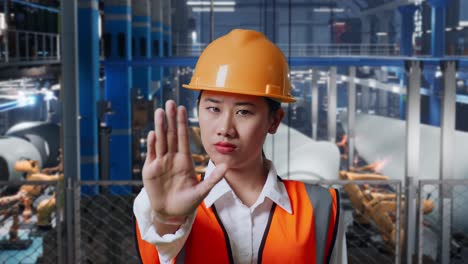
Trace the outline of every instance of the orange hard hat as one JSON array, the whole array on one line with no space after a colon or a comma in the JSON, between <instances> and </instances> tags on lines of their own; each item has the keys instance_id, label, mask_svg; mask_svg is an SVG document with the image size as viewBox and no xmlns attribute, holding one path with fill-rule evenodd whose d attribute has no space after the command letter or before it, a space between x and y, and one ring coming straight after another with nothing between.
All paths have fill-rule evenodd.
<instances>
[{"instance_id":1,"label":"orange hard hat","mask_svg":"<svg viewBox=\"0 0 468 264\"><path fill-rule=\"evenodd\" d=\"M229 33L217 39L208 45L202 53L199 58L190 83L182 86L193 90L205 90L267 97L282 102L296 102L290 93L291 87L288 75L289 73L287 61L280 49L265 37L262 33L251 30L234 29Z\"/></svg>"}]
</instances>

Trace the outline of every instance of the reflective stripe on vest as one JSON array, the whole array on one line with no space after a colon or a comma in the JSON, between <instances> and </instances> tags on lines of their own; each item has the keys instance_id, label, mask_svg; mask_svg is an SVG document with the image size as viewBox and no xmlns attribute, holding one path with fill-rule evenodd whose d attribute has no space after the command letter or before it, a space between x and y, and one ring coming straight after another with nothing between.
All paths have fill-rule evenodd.
<instances>
[{"instance_id":1,"label":"reflective stripe on vest","mask_svg":"<svg viewBox=\"0 0 468 264\"><path fill-rule=\"evenodd\" d=\"M336 235L338 227L339 211L338 209L334 215L333 210L334 207L333 202L335 200L337 207L335 208L340 208L339 199L339 192L335 189L327 189L317 185L306 184L306 189L314 211L314 219L315 223L321 223L315 225L316 249L316 259L317 263L329 263L334 244L330 244L336 240ZM324 228L320 228L326 225L334 227L331 240L329 239L330 228L328 228L326 233ZM336 199L333 199L333 192L335 193Z\"/></svg>"},{"instance_id":2,"label":"reflective stripe on vest","mask_svg":"<svg viewBox=\"0 0 468 264\"><path fill-rule=\"evenodd\" d=\"M273 262L280 263L329 263L335 242L339 216L339 200L338 191L334 189L328 189L315 185L309 185L292 181L283 181L290 198L293 213L289 214L280 207L273 204L267 225L258 254L258 263L269 263ZM173 263L233 263L233 258L229 238L216 212L215 205L207 209L203 202L199 208L190 234L183 248ZM159 263L156 247L142 240L136 224L137 243L142 263L147 264Z\"/></svg>"}]
</instances>

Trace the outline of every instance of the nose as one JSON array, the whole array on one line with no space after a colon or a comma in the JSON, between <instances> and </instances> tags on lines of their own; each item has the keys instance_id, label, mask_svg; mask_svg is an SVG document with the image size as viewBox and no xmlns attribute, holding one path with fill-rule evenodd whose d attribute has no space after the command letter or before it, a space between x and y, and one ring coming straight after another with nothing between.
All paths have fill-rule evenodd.
<instances>
[{"instance_id":1,"label":"nose","mask_svg":"<svg viewBox=\"0 0 468 264\"><path fill-rule=\"evenodd\" d=\"M236 131L234 121L232 116L228 113L226 113L219 117L219 121L217 129L217 135L221 137L232 138L236 137Z\"/></svg>"}]
</instances>

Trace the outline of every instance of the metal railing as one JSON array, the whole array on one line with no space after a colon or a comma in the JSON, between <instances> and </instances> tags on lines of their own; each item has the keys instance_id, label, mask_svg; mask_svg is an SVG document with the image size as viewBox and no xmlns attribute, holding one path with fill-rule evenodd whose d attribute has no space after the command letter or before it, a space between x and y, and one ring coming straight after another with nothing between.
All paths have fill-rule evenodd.
<instances>
[{"instance_id":1,"label":"metal railing","mask_svg":"<svg viewBox=\"0 0 468 264\"><path fill-rule=\"evenodd\" d=\"M78 183L75 189L75 209L76 214L73 218L78 220L75 226L75 253L78 262L86 262L91 261L99 263L139 263L136 247L134 243L134 224L132 218L132 211L133 201L142 186L142 181L84 181ZM400 212L403 208L401 204L401 181L311 181L310 183L319 184L326 187L333 187L339 189L342 194L343 213L347 234L347 249L349 263L359 263L362 258L366 259L368 263L398 263L401 255L401 241L400 237L402 220ZM355 187L365 189L370 186L396 195L392 201L395 205L392 209L384 210L376 203L367 207L368 212L357 212L350 202L347 192L348 187ZM391 230L384 229L391 225L395 227L392 238L388 240L388 236L392 236ZM380 217L385 218L385 223L375 221ZM365 204L369 201L361 201Z\"/></svg>"},{"instance_id":2,"label":"metal railing","mask_svg":"<svg viewBox=\"0 0 468 264\"><path fill-rule=\"evenodd\" d=\"M291 56L295 57L326 56L399 56L399 50L397 44L291 44ZM208 44L205 43L197 43L193 44L180 44L175 46L174 52L175 56L198 56ZM279 43L278 47L282 50L285 55L289 55L289 44Z\"/></svg>"},{"instance_id":3,"label":"metal railing","mask_svg":"<svg viewBox=\"0 0 468 264\"><path fill-rule=\"evenodd\" d=\"M419 203L425 206L418 206L418 232L413 234L404 234L404 216L408 214L405 210L402 184L400 180L378 181L320 181L307 182L340 189L342 212L346 230L348 263L401 263L402 259L405 237L414 237L417 244L417 255L418 263L463 263L468 250L468 231L464 223L468 209L468 180L420 180L418 187ZM143 185L141 181L82 181L75 184L75 211L72 217L76 220L74 242L74 251L77 262L110 263L139 263L134 237L133 201ZM19 182L0 182L0 192L4 198L7 193L14 194L24 185L41 186L41 193L32 199L32 215L25 222L23 200L0 205L0 263L66 263L64 258L66 250L64 242L67 238L63 231L63 185L59 182ZM55 196L57 200L54 209L49 211L50 223L48 228L39 228L37 224L40 203ZM444 250L448 250L448 259L443 262ZM433 206L426 206L426 201L430 201ZM440 190L444 190L443 200L441 194Z\"/></svg>"},{"instance_id":4,"label":"metal railing","mask_svg":"<svg viewBox=\"0 0 468 264\"><path fill-rule=\"evenodd\" d=\"M468 255L468 231L465 223L468 215L468 180L421 180L419 183L419 202L429 197L434 201L435 209L429 214L424 214L424 206L419 206L418 211L418 236L417 241L418 263L465 263Z\"/></svg>"},{"instance_id":5,"label":"metal railing","mask_svg":"<svg viewBox=\"0 0 468 264\"><path fill-rule=\"evenodd\" d=\"M8 29L0 31L0 62L6 63L13 62L49 61L60 61L60 35L55 33L50 33Z\"/></svg>"}]
</instances>

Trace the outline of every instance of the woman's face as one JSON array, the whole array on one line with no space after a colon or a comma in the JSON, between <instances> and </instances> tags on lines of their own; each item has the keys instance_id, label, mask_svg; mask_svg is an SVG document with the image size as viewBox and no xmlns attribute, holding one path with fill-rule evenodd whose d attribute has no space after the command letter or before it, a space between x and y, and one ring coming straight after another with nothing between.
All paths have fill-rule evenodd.
<instances>
[{"instance_id":1,"label":"woman's face","mask_svg":"<svg viewBox=\"0 0 468 264\"><path fill-rule=\"evenodd\" d=\"M263 97L246 95L232 94L208 91L203 91L199 105L199 120L202 142L204 147L211 159L215 164L226 163L230 169L241 168L251 165L261 157L263 143L266 137L267 133L275 133L284 114L281 108L276 113L270 114L267 103Z\"/></svg>"}]
</instances>

